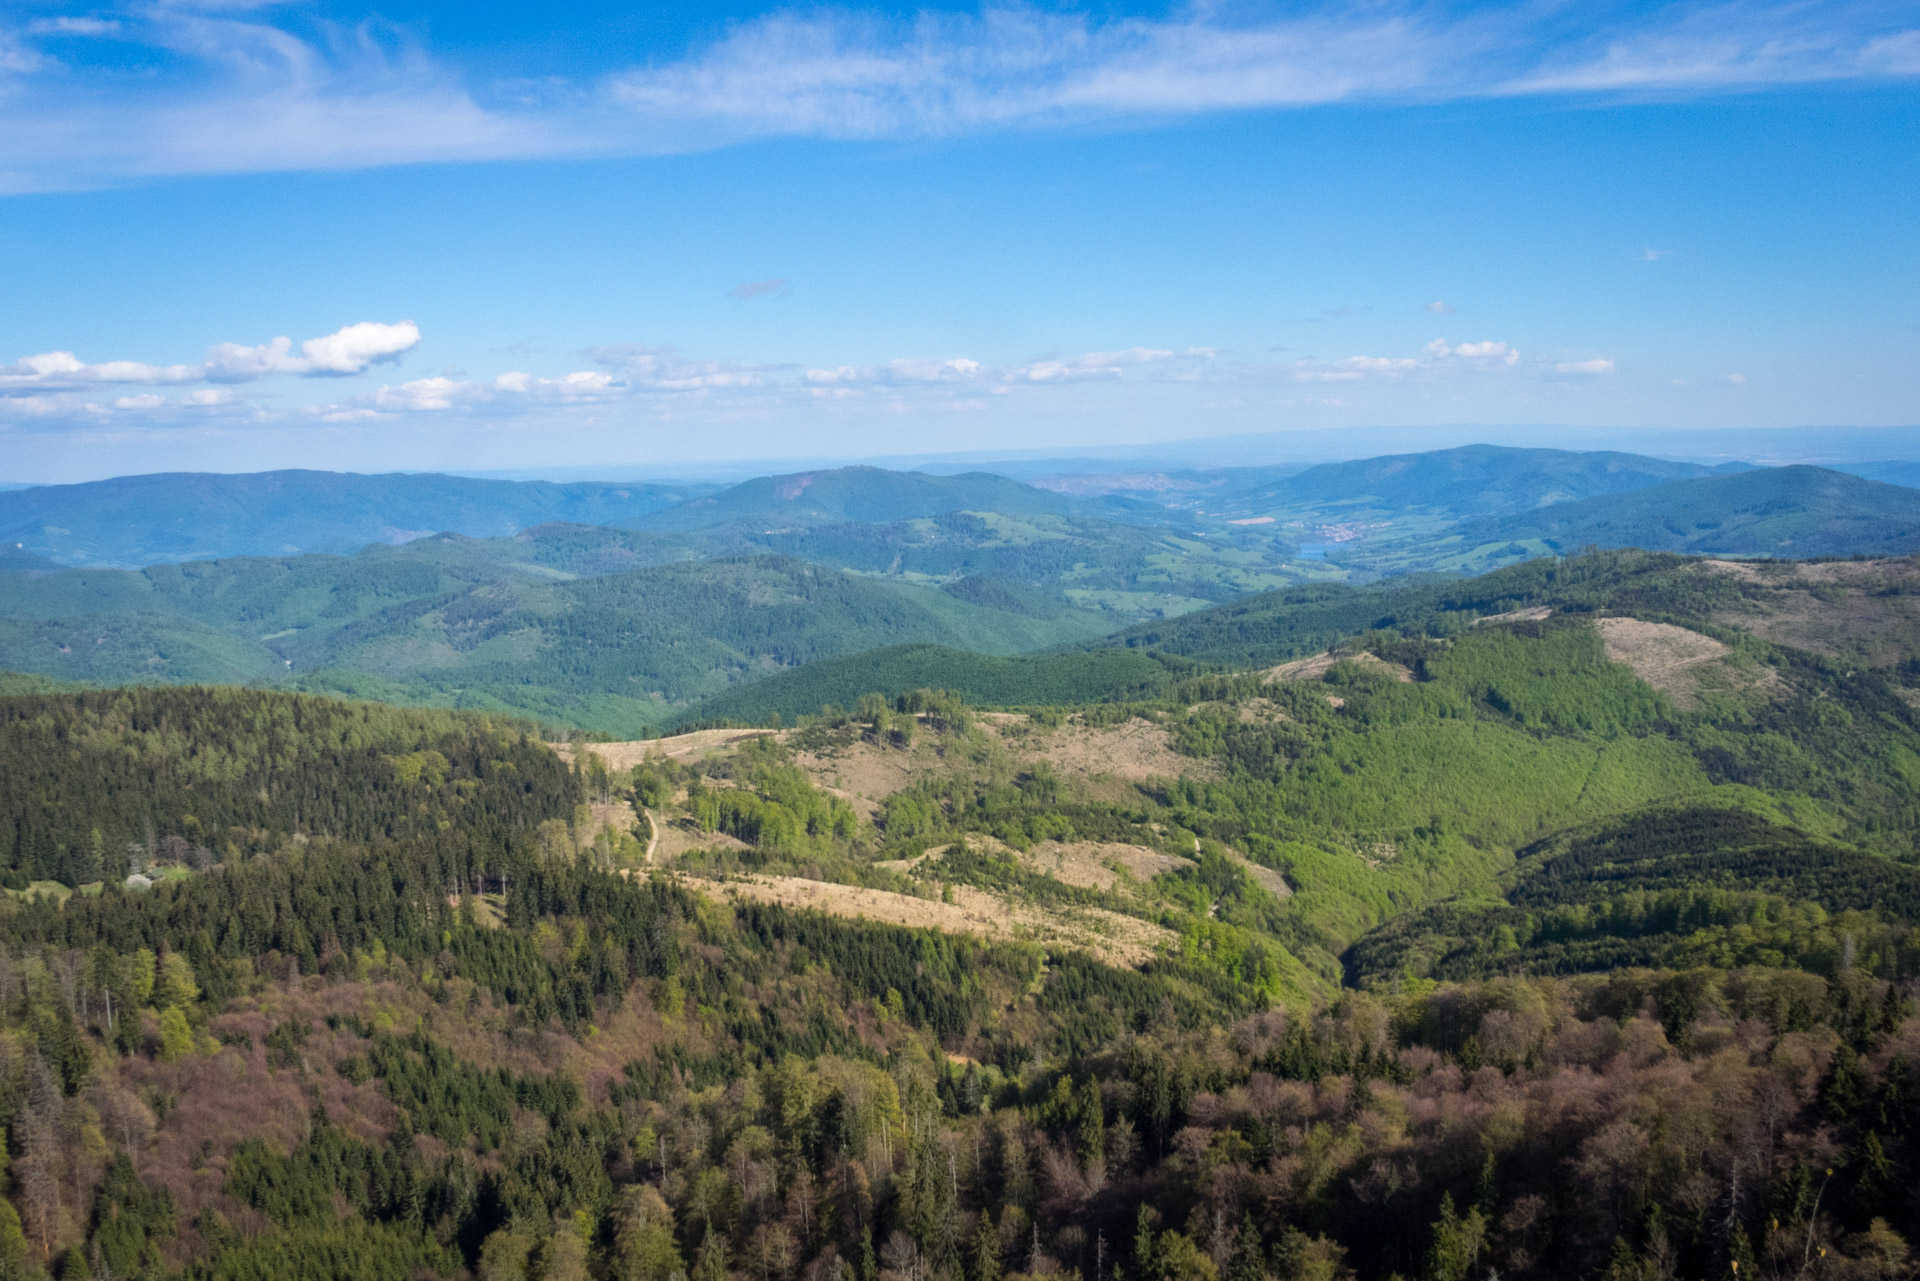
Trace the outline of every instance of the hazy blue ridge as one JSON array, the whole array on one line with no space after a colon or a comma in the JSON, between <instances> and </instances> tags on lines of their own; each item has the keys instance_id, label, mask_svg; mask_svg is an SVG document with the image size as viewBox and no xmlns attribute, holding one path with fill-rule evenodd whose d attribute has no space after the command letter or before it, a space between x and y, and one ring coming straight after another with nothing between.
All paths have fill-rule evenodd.
<instances>
[{"instance_id":1,"label":"hazy blue ridge","mask_svg":"<svg viewBox=\"0 0 1920 1281\"><path fill-rule=\"evenodd\" d=\"M446 530L476 536L510 535L528 526L558 520L597 524L624 524L704 492L711 486L483 480L434 474L367 475L306 470L288 470L247 474L163 473L0 492L0 543L23 543L24 549L62 564L141 566L158 562L246 555L286 555L318 551L347 552L370 543L399 542Z\"/></svg>"},{"instance_id":2,"label":"hazy blue ridge","mask_svg":"<svg viewBox=\"0 0 1920 1281\"><path fill-rule=\"evenodd\" d=\"M878 523L926 518L956 511L988 511L1011 515L1069 515L1076 505L1070 499L996 475L976 472L950 476L890 471L874 467L849 467L789 475L760 477L631 521L637 529L684 531L739 522L768 529L853 522Z\"/></svg>"},{"instance_id":3,"label":"hazy blue ridge","mask_svg":"<svg viewBox=\"0 0 1920 1281\"><path fill-rule=\"evenodd\" d=\"M1265 506L1369 502L1376 505L1444 509L1457 518L1521 510L1588 497L1626 493L1665 482L1711 475L1713 469L1699 464L1668 461L1613 451L1582 452L1475 445L1458 448L1317 465L1272 483L1234 493L1233 505L1251 510Z\"/></svg>"},{"instance_id":4,"label":"hazy blue ridge","mask_svg":"<svg viewBox=\"0 0 1920 1281\"><path fill-rule=\"evenodd\" d=\"M1821 556L1898 555L1920 549L1920 492L1823 468L1788 466L1683 480L1623 494L1563 503L1527 514L1466 523L1458 531L1466 545L1537 539L1562 553L1585 546L1800 558Z\"/></svg>"},{"instance_id":5,"label":"hazy blue ridge","mask_svg":"<svg viewBox=\"0 0 1920 1281\"><path fill-rule=\"evenodd\" d=\"M1920 488L1920 462L1897 460L1875 462L1827 464L1828 469L1884 483L1910 488Z\"/></svg>"}]
</instances>

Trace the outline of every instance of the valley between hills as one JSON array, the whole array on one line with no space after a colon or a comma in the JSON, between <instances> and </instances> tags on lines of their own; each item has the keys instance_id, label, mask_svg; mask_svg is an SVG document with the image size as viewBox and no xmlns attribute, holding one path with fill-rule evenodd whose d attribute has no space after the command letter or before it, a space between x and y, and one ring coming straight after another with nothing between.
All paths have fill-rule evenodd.
<instances>
[{"instance_id":1,"label":"valley between hills","mask_svg":"<svg viewBox=\"0 0 1920 1281\"><path fill-rule=\"evenodd\" d=\"M271 554L237 541L179 560L150 523L121 543L36 496L0 579L0 1118L6 1126L0 1267L17 1276L684 1281L1264 1281L1908 1277L1920 1209L1920 623L1919 492L1821 469L1720 469L1543 451L1469 450L1255 476L1163 476L1167 488L1114 494L857 470L693 492L522 493L515 503L622 504L618 525L562 523ZM291 540L249 516L231 529Z\"/></svg>"}]
</instances>

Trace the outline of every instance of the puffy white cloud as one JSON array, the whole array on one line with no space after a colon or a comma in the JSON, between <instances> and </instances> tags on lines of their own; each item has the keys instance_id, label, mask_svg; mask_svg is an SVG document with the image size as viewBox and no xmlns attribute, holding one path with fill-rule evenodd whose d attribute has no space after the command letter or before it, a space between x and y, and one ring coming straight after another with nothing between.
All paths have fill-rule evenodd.
<instances>
[{"instance_id":1,"label":"puffy white cloud","mask_svg":"<svg viewBox=\"0 0 1920 1281\"><path fill-rule=\"evenodd\" d=\"M442 375L409 381L397 387L382 387L373 394L373 403L376 408L403 411L447 410L453 407L455 396L465 391L471 384L459 383Z\"/></svg>"},{"instance_id":2,"label":"puffy white cloud","mask_svg":"<svg viewBox=\"0 0 1920 1281\"><path fill-rule=\"evenodd\" d=\"M420 331L410 320L394 324L367 322L349 325L330 335L305 341L296 356L290 338L280 337L267 344L252 347L229 343L215 345L201 364L160 366L136 361L85 362L70 351L55 351L23 357L13 367L0 367L0 394L37 390L76 389L99 384L167 385L200 382L239 383L277 374L311 377L356 375L374 364L394 361L420 342Z\"/></svg>"},{"instance_id":3,"label":"puffy white cloud","mask_svg":"<svg viewBox=\"0 0 1920 1281\"><path fill-rule=\"evenodd\" d=\"M1451 347L1443 340L1436 339L1423 348L1427 355L1436 360L1452 360L1512 366L1519 362L1519 353L1504 342L1487 341L1462 343Z\"/></svg>"},{"instance_id":4,"label":"puffy white cloud","mask_svg":"<svg viewBox=\"0 0 1920 1281\"><path fill-rule=\"evenodd\" d=\"M1599 375L1610 374L1615 371L1615 361L1607 358L1595 358L1581 361L1558 362L1555 366L1556 371L1562 374L1585 375Z\"/></svg>"},{"instance_id":5,"label":"puffy white cloud","mask_svg":"<svg viewBox=\"0 0 1920 1281\"><path fill-rule=\"evenodd\" d=\"M245 381L272 374L287 374L309 377L345 376L360 373L373 364L393 362L421 341L420 330L411 320L397 323L361 322L343 327L332 334L302 342L299 355L292 354L292 340L282 335L269 343L250 347L225 342L210 350L206 364L208 378L217 381Z\"/></svg>"}]
</instances>

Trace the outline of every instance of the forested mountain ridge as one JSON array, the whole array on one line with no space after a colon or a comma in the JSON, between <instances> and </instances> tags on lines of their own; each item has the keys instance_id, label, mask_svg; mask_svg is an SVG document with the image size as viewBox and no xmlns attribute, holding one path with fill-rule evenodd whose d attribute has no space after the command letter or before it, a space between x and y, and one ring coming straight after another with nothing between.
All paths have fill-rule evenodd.
<instances>
[{"instance_id":1,"label":"forested mountain ridge","mask_svg":"<svg viewBox=\"0 0 1920 1281\"><path fill-rule=\"evenodd\" d=\"M1532 509L1566 501L1626 493L1669 481L1711 476L1715 468L1610 451L1581 452L1475 445L1429 452L1320 464L1266 485L1230 493L1225 503L1239 515L1344 503L1353 508L1426 509L1463 519Z\"/></svg>"},{"instance_id":2,"label":"forested mountain ridge","mask_svg":"<svg viewBox=\"0 0 1920 1281\"><path fill-rule=\"evenodd\" d=\"M1446 636L1483 618L1534 610L1621 611L1652 621L1737 629L1812 652L1857 658L1878 667L1904 661L1920 641L1920 559L1909 557L1838 561L1726 560L1630 550L1523 562L1468 579L1415 575L1360 587L1331 583L1276 590L1172 619L1140 624L1091 645L1119 645L1234 666L1274 663L1309 654L1369 629L1414 628Z\"/></svg>"},{"instance_id":3,"label":"forested mountain ridge","mask_svg":"<svg viewBox=\"0 0 1920 1281\"><path fill-rule=\"evenodd\" d=\"M75 840L148 858L152 888L41 886L0 903L0 1110L9 1158L0 1265L16 1275L219 1278L476 1276L491 1281L1086 1281L1584 1278L1905 1276L1920 1119L1912 713L1901 663L1853 660L1893 646L1890 614L1825 658L1723 622L1740 610L1784 628L1814 566L1706 568L1679 558L1612 555L1512 572L1365 622L1309 661L1196 674L1099 706L981 714L951 696L919 690L785 730L566 747L570 768L510 725L277 694L173 689L0 697L0 788L17 870L82 876ZM1122 938L1153 941L1133 964L1103 964Z\"/></svg>"},{"instance_id":4,"label":"forested mountain ridge","mask_svg":"<svg viewBox=\"0 0 1920 1281\"><path fill-rule=\"evenodd\" d=\"M937 476L918 472L898 472L865 465L757 478L705 496L696 497L638 521L639 528L680 531L739 523L755 527L797 527L854 523L885 523L933 517L959 511L996 512L1012 516L1067 515L1076 508L1071 500L1000 476L979 472Z\"/></svg>"},{"instance_id":5,"label":"forested mountain ridge","mask_svg":"<svg viewBox=\"0 0 1920 1281\"><path fill-rule=\"evenodd\" d=\"M421 549L387 549L351 558L316 557L156 566L140 573L96 570L12 577L0 606L0 649L15 667L68 680L246 681L380 694L398 701L478 707L633 733L675 717L684 705L736 683L819 657L910 641L949 641L990 655L1037 648L1100 634L1107 626L1100 616L1066 607L1042 610L1003 592L981 604L933 587L859 577L777 556L650 565L581 577L498 564L458 538L441 538ZM562 544L565 556L604 555L604 540L580 540L559 528L537 542Z\"/></svg>"},{"instance_id":6,"label":"forested mountain ridge","mask_svg":"<svg viewBox=\"0 0 1920 1281\"><path fill-rule=\"evenodd\" d=\"M1258 468L1259 483L1150 504L1083 501L986 474L935 476L852 467L758 479L630 519L637 529L549 520L494 539L442 533L338 556L236 557L123 570L58 568L20 545L0 557L0 666L67 681L229 682L347 692L403 702L493 710L628 736L690 719L787 716L848 692L823 672L700 710L699 704L815 658L840 659L873 647L933 643L992 657L1088 642L1132 623L1108 643L1226 664L1304 656L1371 622L1369 609L1445 609L1443 578L1401 573L1371 595L1357 582L1420 567L1442 574L1546 557L1584 541L1838 551L1905 546L1920 535L1920 502L1911 491L1812 468L1718 470L1627 455L1475 447L1312 468L1281 480ZM341 486L369 503L374 481L424 500L482 502L467 490L441 495L433 477L328 478L322 473L274 473L251 478L197 478L241 493L250 485ZM810 617L782 616L802 639L783 648L753 630L774 615L702 585L736 582L747 562L775 595L820 603ZM1376 515L1235 516L1234 495L1279 495L1287 486L1296 499L1359 504ZM666 489L511 490L518 503L659 505L678 495ZM966 687L991 702L1014 691L1002 669L974 660ZM1041 683L1061 697L1101 699L1098 681L1049 676ZM815 567L832 592L790 591L794 560ZM919 684L896 662L882 681L893 694ZM1029 675L1059 667L1040 661L1019 669Z\"/></svg>"},{"instance_id":7,"label":"forested mountain ridge","mask_svg":"<svg viewBox=\"0 0 1920 1281\"><path fill-rule=\"evenodd\" d=\"M434 835L454 824L464 832L497 834L571 816L575 796L564 767L521 724L287 694L226 689L136 688L0 700L0 858L16 889L43 879L74 885L126 876L130 847L136 860L206 865L277 847L297 834L360 842ZM528 797L561 795L558 809Z\"/></svg>"},{"instance_id":8,"label":"forested mountain ridge","mask_svg":"<svg viewBox=\"0 0 1920 1281\"><path fill-rule=\"evenodd\" d=\"M1795 557L1910 554L1920 547L1920 491L1815 467L1786 466L1670 483L1604 499L1583 499L1528 513L1466 523L1458 534L1468 546L1533 539L1560 553L1591 545L1698 553Z\"/></svg>"},{"instance_id":9,"label":"forested mountain ridge","mask_svg":"<svg viewBox=\"0 0 1920 1281\"><path fill-rule=\"evenodd\" d=\"M498 536L550 520L619 525L709 491L714 486L591 482L572 484L486 480L431 474L362 475L305 469L247 474L161 473L66 485L36 486L0 493L0 542L20 542L26 550L63 565L137 566L190 559L350 551L370 543L404 541L437 532Z\"/></svg>"}]
</instances>

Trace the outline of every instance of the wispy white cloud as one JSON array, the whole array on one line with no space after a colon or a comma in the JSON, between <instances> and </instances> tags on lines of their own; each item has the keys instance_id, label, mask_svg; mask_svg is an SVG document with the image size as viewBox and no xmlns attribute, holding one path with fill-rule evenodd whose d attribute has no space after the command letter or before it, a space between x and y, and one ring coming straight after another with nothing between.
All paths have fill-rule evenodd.
<instances>
[{"instance_id":1,"label":"wispy white cloud","mask_svg":"<svg viewBox=\"0 0 1920 1281\"><path fill-rule=\"evenodd\" d=\"M685 151L768 137L903 138L1113 121L1146 123L1222 111L1269 110L1338 103L1548 94L1608 98L1748 91L1753 87L1920 77L1920 14L1912 0L1813 4L1798 0L1685 1L1610 13L1518 2L1498 7L1348 0L1311 9L1193 3L1156 17L1112 18L1005 6L896 19L850 10L782 11L740 23L679 59L585 79L503 84L461 69L405 33L369 23L323 42L295 31L278 7L176 2L127 10L121 21L59 17L0 29L0 69L10 126L0 138L0 191L71 187L152 175L352 167L428 162ZM90 61L80 35L151 53L151 72L128 78L109 57Z\"/></svg>"},{"instance_id":2,"label":"wispy white cloud","mask_svg":"<svg viewBox=\"0 0 1920 1281\"><path fill-rule=\"evenodd\" d=\"M622 385L645 390L680 392L756 386L774 374L792 367L688 358L673 347L638 344L619 344L592 348L587 354Z\"/></svg>"},{"instance_id":3,"label":"wispy white cloud","mask_svg":"<svg viewBox=\"0 0 1920 1281\"><path fill-rule=\"evenodd\" d=\"M761 297L782 297L791 292L787 278L775 278L761 281L744 283L728 291L728 296L743 301L750 300Z\"/></svg>"},{"instance_id":4,"label":"wispy white cloud","mask_svg":"<svg viewBox=\"0 0 1920 1281\"><path fill-rule=\"evenodd\" d=\"M1437 338L1424 346L1416 356L1355 355L1333 359L1302 359L1293 363L1290 376L1298 382L1355 382L1371 378L1399 378L1475 371L1492 372L1515 368L1521 361L1520 353L1504 341L1476 341L1453 344Z\"/></svg>"},{"instance_id":5,"label":"wispy white cloud","mask_svg":"<svg viewBox=\"0 0 1920 1281\"><path fill-rule=\"evenodd\" d=\"M1594 358L1585 360L1556 363L1555 369L1558 373L1576 375L1603 375L1615 372L1615 361L1607 358Z\"/></svg>"},{"instance_id":6,"label":"wispy white cloud","mask_svg":"<svg viewBox=\"0 0 1920 1281\"><path fill-rule=\"evenodd\" d=\"M844 389L862 386L890 386L966 384L1002 390L1015 384L1059 384L1090 380L1114 380L1151 366L1163 372L1213 360L1214 350L1198 346L1179 351L1137 346L1122 350L1093 352L1070 356L1048 355L994 368L970 358L903 358L875 367L839 366L806 370L805 379L809 385Z\"/></svg>"},{"instance_id":7,"label":"wispy white cloud","mask_svg":"<svg viewBox=\"0 0 1920 1281\"><path fill-rule=\"evenodd\" d=\"M1606 32L1545 56L1539 69L1513 76L1499 91L1514 94L1676 91L1696 93L1823 82L1920 75L1920 37L1912 8L1902 4L1886 5L1787 3L1759 7L1735 3L1675 6L1637 28Z\"/></svg>"},{"instance_id":8,"label":"wispy white cloud","mask_svg":"<svg viewBox=\"0 0 1920 1281\"><path fill-rule=\"evenodd\" d=\"M26 27L27 34L39 36L51 35L58 36L97 37L111 36L121 31L121 24L116 20L77 16L59 16L31 20Z\"/></svg>"}]
</instances>

